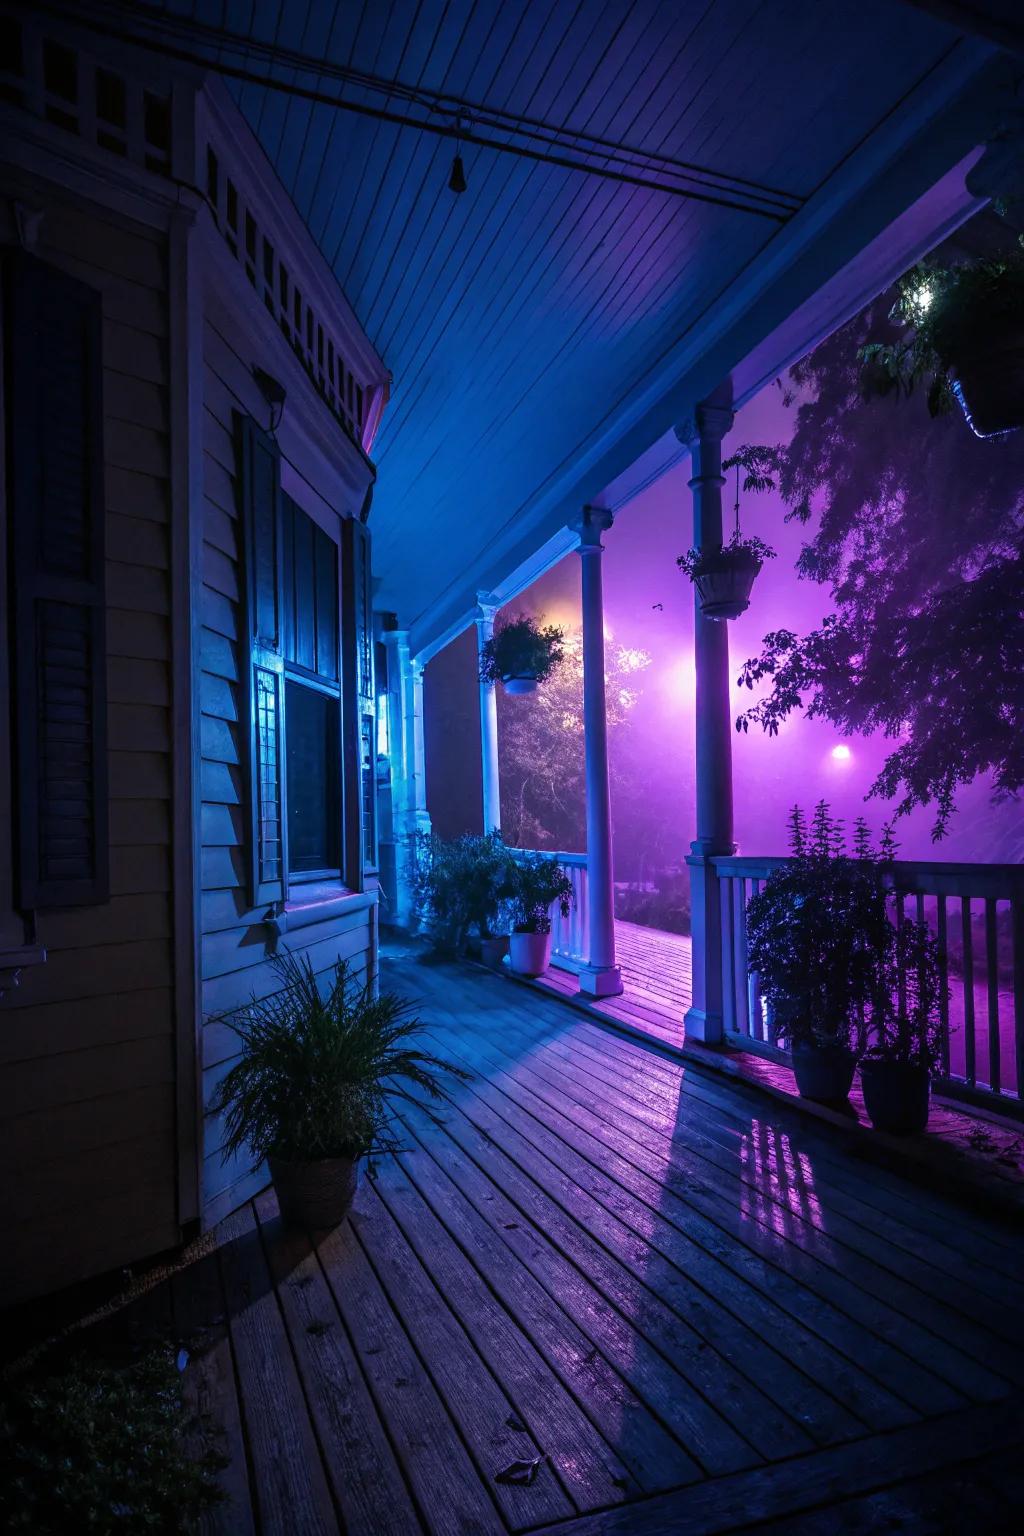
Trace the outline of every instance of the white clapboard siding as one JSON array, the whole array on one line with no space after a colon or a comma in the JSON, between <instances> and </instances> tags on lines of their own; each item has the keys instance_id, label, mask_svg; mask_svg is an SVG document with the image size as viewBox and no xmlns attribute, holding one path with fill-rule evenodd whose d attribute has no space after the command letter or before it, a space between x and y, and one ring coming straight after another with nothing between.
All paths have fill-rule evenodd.
<instances>
[{"instance_id":1,"label":"white clapboard siding","mask_svg":"<svg viewBox=\"0 0 1024 1536\"><path fill-rule=\"evenodd\" d=\"M203 491L199 658L201 832L200 881L203 1102L208 1111L222 1076L237 1052L237 1040L221 1016L276 987L264 909L248 907L248 792L245 748L248 640L244 632L244 554L235 478L234 411L264 419L266 408L252 377L253 360L244 341L227 338L208 315L204 324ZM326 975L340 958L350 965L353 975L364 975L370 944L370 912L366 908L280 936L275 951L308 955L318 974ZM203 1221L208 1225L227 1214L265 1182L265 1172L251 1169L245 1157L222 1160L223 1128L217 1116L205 1114L202 1189ZM274 373L274 359L259 359L269 372ZM303 479L311 479L307 466L299 466Z\"/></svg>"}]
</instances>

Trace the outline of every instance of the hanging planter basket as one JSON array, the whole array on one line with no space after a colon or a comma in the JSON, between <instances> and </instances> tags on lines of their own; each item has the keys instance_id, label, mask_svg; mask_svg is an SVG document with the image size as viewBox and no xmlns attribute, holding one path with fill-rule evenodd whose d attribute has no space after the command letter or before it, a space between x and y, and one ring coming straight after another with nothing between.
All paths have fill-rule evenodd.
<instances>
[{"instance_id":1,"label":"hanging planter basket","mask_svg":"<svg viewBox=\"0 0 1024 1536\"><path fill-rule=\"evenodd\" d=\"M677 565L696 587L702 615L713 620L736 619L748 608L753 584L765 560L774 558L776 552L759 537L743 537L740 524L740 470L746 471L742 489L756 493L775 490L777 477L782 467L782 449L763 445L745 445L722 464L722 470L736 469L735 526L728 544L703 549L694 547L678 558Z\"/></svg>"},{"instance_id":2,"label":"hanging planter basket","mask_svg":"<svg viewBox=\"0 0 1024 1536\"><path fill-rule=\"evenodd\" d=\"M502 624L484 644L479 660L479 674L482 681L492 685L500 682L506 693L513 696L532 694L562 663L564 631L555 625L543 626L529 615L521 615Z\"/></svg>"},{"instance_id":3,"label":"hanging planter basket","mask_svg":"<svg viewBox=\"0 0 1024 1536\"><path fill-rule=\"evenodd\" d=\"M994 331L977 347L949 359L948 372L953 391L973 432L982 439L999 436L1024 426L1024 324L1018 323L999 333Z\"/></svg>"},{"instance_id":4,"label":"hanging planter basket","mask_svg":"<svg viewBox=\"0 0 1024 1536\"><path fill-rule=\"evenodd\" d=\"M697 591L702 614L710 619L725 620L737 618L748 608L753 584L762 566L762 561L747 548L725 548L702 556L692 572L692 579Z\"/></svg>"},{"instance_id":5,"label":"hanging planter basket","mask_svg":"<svg viewBox=\"0 0 1024 1536\"><path fill-rule=\"evenodd\" d=\"M514 696L529 694L535 692L538 686L538 678L534 676L527 676L512 676L502 677L501 682L506 693Z\"/></svg>"}]
</instances>

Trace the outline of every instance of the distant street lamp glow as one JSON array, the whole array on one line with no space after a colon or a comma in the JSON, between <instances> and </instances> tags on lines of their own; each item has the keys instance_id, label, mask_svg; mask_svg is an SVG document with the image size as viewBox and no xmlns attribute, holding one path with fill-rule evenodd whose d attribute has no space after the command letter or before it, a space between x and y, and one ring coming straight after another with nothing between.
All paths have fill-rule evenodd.
<instances>
[{"instance_id":1,"label":"distant street lamp glow","mask_svg":"<svg viewBox=\"0 0 1024 1536\"><path fill-rule=\"evenodd\" d=\"M852 756L850 748L844 744L838 744L831 750L831 755L834 760L838 762L846 762L850 760Z\"/></svg>"}]
</instances>

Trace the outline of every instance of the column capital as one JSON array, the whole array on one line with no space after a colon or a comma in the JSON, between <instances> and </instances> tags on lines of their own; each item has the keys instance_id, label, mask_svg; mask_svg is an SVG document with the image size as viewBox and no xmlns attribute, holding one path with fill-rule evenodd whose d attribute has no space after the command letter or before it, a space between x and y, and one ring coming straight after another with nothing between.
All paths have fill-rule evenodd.
<instances>
[{"instance_id":1,"label":"column capital","mask_svg":"<svg viewBox=\"0 0 1024 1536\"><path fill-rule=\"evenodd\" d=\"M398 648L409 645L409 631L404 629L382 629L381 640L385 645Z\"/></svg>"},{"instance_id":2,"label":"column capital","mask_svg":"<svg viewBox=\"0 0 1024 1536\"><path fill-rule=\"evenodd\" d=\"M570 525L580 536L580 554L593 551L598 553L602 552L601 535L611 527L614 521L614 514L610 509L587 505L582 510L579 518Z\"/></svg>"},{"instance_id":3,"label":"column capital","mask_svg":"<svg viewBox=\"0 0 1024 1536\"><path fill-rule=\"evenodd\" d=\"M478 626L493 625L497 613L503 605L502 601L495 593L484 591L478 591L476 595L477 599L477 612L475 616L475 621Z\"/></svg>"},{"instance_id":4,"label":"column capital","mask_svg":"<svg viewBox=\"0 0 1024 1536\"><path fill-rule=\"evenodd\" d=\"M680 443L689 448L702 442L720 442L733 426L735 417L731 407L707 402L703 402L694 407L693 415L676 425L675 433Z\"/></svg>"}]
</instances>

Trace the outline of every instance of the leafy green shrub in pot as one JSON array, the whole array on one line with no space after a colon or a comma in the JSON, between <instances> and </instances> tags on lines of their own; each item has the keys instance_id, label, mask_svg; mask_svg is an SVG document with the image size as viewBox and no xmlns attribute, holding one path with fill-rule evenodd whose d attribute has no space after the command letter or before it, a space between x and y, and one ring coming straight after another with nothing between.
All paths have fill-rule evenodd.
<instances>
[{"instance_id":1,"label":"leafy green shrub in pot","mask_svg":"<svg viewBox=\"0 0 1024 1536\"><path fill-rule=\"evenodd\" d=\"M508 930L508 916L503 895L512 856L496 831L483 836L469 834L447 841L430 834L420 836L414 850L413 882L414 908L419 923L439 951L449 954L462 953L474 928L482 945L500 939Z\"/></svg>"},{"instance_id":2,"label":"leafy green shrub in pot","mask_svg":"<svg viewBox=\"0 0 1024 1536\"><path fill-rule=\"evenodd\" d=\"M241 1054L222 1082L212 1109L225 1115L224 1160L246 1147L255 1166L267 1160L284 1220L306 1227L329 1227L341 1221L354 1195L360 1159L397 1148L390 1131L389 1098L409 1098L406 1083L425 1091L433 1099L448 1098L438 1074L467 1077L459 1068L411 1044L420 1027L405 1001L390 991L375 996L372 984L354 982L340 961L321 991L309 959L288 954L272 961L281 989L265 999L252 1001L224 1019L238 1036Z\"/></svg>"},{"instance_id":3,"label":"leafy green shrub in pot","mask_svg":"<svg viewBox=\"0 0 1024 1536\"><path fill-rule=\"evenodd\" d=\"M943 990L937 942L924 923L905 921L897 927L891 924L886 949L880 958L868 1032L868 1047L860 1063L861 1085L868 1114L875 1127L898 1135L923 1132L928 1121L931 1075L941 1053L942 1033L940 1006Z\"/></svg>"},{"instance_id":4,"label":"leafy green shrub in pot","mask_svg":"<svg viewBox=\"0 0 1024 1536\"><path fill-rule=\"evenodd\" d=\"M576 898L572 881L555 857L532 853L516 859L510 864L505 892L510 906L513 928L510 940L510 966L518 975L539 976L548 968L551 950L551 922L550 909L556 902L562 915L567 917Z\"/></svg>"},{"instance_id":5,"label":"leafy green shrub in pot","mask_svg":"<svg viewBox=\"0 0 1024 1536\"><path fill-rule=\"evenodd\" d=\"M862 1036L865 1010L876 995L879 957L885 954L890 931L880 859L874 856L864 824L858 824L853 855L847 853L841 829L824 801L816 807L810 829L798 807L790 815L792 860L770 874L762 890L751 898L747 907L748 964L768 1005L773 1035L788 1046L799 1091L805 1097L825 1102L842 1101L849 1093ZM882 854L891 858L891 842L887 835Z\"/></svg>"},{"instance_id":6,"label":"leafy green shrub in pot","mask_svg":"<svg viewBox=\"0 0 1024 1536\"><path fill-rule=\"evenodd\" d=\"M950 268L923 262L902 279L890 318L904 328L896 343L872 343L862 349L865 394L908 396L919 386L926 388L928 408L933 416L945 413L958 401L972 429L980 438L997 435L1024 425L1024 252L1017 250L1006 254L965 262Z\"/></svg>"},{"instance_id":7,"label":"leafy green shrub in pot","mask_svg":"<svg viewBox=\"0 0 1024 1536\"><path fill-rule=\"evenodd\" d=\"M532 692L562 663L564 632L559 626L542 626L529 615L520 615L501 624L482 649L478 673L483 682L494 684L500 681L508 694L523 694Z\"/></svg>"}]
</instances>

